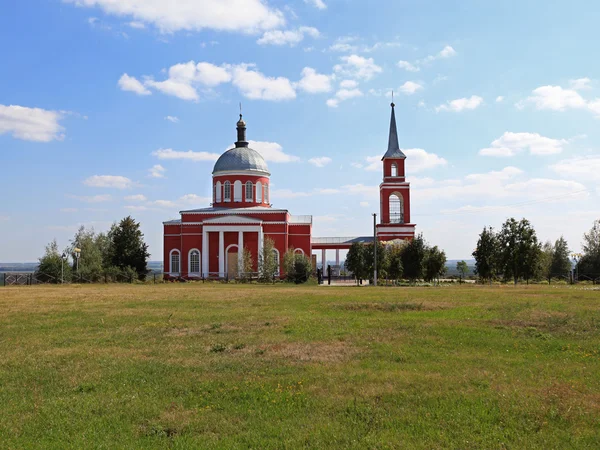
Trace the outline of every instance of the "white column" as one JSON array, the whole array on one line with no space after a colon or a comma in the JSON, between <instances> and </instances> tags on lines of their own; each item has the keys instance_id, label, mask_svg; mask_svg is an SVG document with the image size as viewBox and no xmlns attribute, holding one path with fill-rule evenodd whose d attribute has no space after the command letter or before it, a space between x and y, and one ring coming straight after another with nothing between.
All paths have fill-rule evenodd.
<instances>
[{"instance_id":1,"label":"white column","mask_svg":"<svg viewBox=\"0 0 600 450\"><path fill-rule=\"evenodd\" d=\"M261 264L261 256L263 252L264 243L264 239L263 230L261 226L260 229L258 233L258 253L257 255L258 259L258 263L257 267L258 267L260 272Z\"/></svg>"},{"instance_id":2,"label":"white column","mask_svg":"<svg viewBox=\"0 0 600 450\"><path fill-rule=\"evenodd\" d=\"M322 249L322 267L325 272L326 269L326 249Z\"/></svg>"},{"instance_id":3,"label":"white column","mask_svg":"<svg viewBox=\"0 0 600 450\"><path fill-rule=\"evenodd\" d=\"M238 234L238 272L242 272L243 270L243 254L244 244L243 235L243 231L239 231Z\"/></svg>"},{"instance_id":4,"label":"white column","mask_svg":"<svg viewBox=\"0 0 600 450\"><path fill-rule=\"evenodd\" d=\"M209 267L209 244L208 233L205 231L203 231L202 236L202 272L204 277L208 277Z\"/></svg>"},{"instance_id":5,"label":"white column","mask_svg":"<svg viewBox=\"0 0 600 450\"><path fill-rule=\"evenodd\" d=\"M336 249L336 266L339 266L340 264L340 253L339 249Z\"/></svg>"},{"instance_id":6,"label":"white column","mask_svg":"<svg viewBox=\"0 0 600 450\"><path fill-rule=\"evenodd\" d=\"M219 235L219 277L223 277L225 274L225 267L224 236L224 232L220 230Z\"/></svg>"}]
</instances>

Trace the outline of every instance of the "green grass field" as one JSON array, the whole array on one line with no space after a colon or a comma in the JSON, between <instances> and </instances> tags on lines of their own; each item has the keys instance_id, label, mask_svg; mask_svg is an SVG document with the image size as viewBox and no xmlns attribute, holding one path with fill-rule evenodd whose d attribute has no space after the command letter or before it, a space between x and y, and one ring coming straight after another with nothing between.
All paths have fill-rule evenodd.
<instances>
[{"instance_id":1,"label":"green grass field","mask_svg":"<svg viewBox=\"0 0 600 450\"><path fill-rule=\"evenodd\" d=\"M532 287L356 288L188 284L149 286L128 285L1 288L0 298L0 448L337 448L474 448L600 448L600 291L565 287Z\"/></svg>"}]
</instances>

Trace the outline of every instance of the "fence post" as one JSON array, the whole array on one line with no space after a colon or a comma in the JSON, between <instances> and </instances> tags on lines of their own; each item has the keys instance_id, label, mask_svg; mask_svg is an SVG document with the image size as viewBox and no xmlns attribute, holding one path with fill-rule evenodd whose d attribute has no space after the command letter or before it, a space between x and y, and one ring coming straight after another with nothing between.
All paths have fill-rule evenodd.
<instances>
[{"instance_id":1,"label":"fence post","mask_svg":"<svg viewBox=\"0 0 600 450\"><path fill-rule=\"evenodd\" d=\"M6 279L7 275L5 271L4 276L4 286L6 286Z\"/></svg>"},{"instance_id":2,"label":"fence post","mask_svg":"<svg viewBox=\"0 0 600 450\"><path fill-rule=\"evenodd\" d=\"M156 284L156 275L154 272L153 277L153 283Z\"/></svg>"}]
</instances>

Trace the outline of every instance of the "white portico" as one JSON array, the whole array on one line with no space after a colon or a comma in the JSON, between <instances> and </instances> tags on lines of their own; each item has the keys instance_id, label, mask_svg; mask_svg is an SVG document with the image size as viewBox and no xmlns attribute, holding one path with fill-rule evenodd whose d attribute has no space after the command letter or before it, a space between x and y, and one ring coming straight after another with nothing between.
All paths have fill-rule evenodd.
<instances>
[{"instance_id":1,"label":"white portico","mask_svg":"<svg viewBox=\"0 0 600 450\"><path fill-rule=\"evenodd\" d=\"M202 254L202 259L203 276L207 277L216 275L220 278L225 277L230 270L231 264L228 260L229 250L233 247L237 247L237 272L241 271L243 264L244 233L256 233L258 237L258 248L262 250L264 239L262 220L243 216L233 215L228 215L203 221L202 225L202 246L204 250ZM211 249L210 244L210 233L218 233L218 273L210 272L209 257ZM226 245L225 233L237 233L237 243Z\"/></svg>"}]
</instances>

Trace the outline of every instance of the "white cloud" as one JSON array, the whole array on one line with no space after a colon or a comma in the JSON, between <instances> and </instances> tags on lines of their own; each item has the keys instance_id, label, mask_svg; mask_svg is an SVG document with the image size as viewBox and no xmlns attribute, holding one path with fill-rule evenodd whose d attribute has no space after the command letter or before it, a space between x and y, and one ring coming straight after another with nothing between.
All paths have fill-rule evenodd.
<instances>
[{"instance_id":1,"label":"white cloud","mask_svg":"<svg viewBox=\"0 0 600 450\"><path fill-rule=\"evenodd\" d=\"M423 89L422 85L416 82L411 81L407 81L398 89L405 94L410 95L414 94L418 91Z\"/></svg>"},{"instance_id":2,"label":"white cloud","mask_svg":"<svg viewBox=\"0 0 600 450\"><path fill-rule=\"evenodd\" d=\"M84 180L84 184L88 186L95 187L107 188L126 189L132 187L133 183L130 179L123 176L103 175L94 175Z\"/></svg>"},{"instance_id":3,"label":"white cloud","mask_svg":"<svg viewBox=\"0 0 600 450\"><path fill-rule=\"evenodd\" d=\"M514 156L524 150L528 150L532 155L549 155L563 152L563 146L569 142L563 139L554 139L542 136L537 133L523 133L505 132L501 137L493 141L489 148L480 149L479 154L483 156L509 157Z\"/></svg>"},{"instance_id":4,"label":"white cloud","mask_svg":"<svg viewBox=\"0 0 600 450\"><path fill-rule=\"evenodd\" d=\"M443 166L447 165L447 160L433 153L429 153L422 149L407 149L403 150L407 157L407 164L410 168L410 172L417 172L434 168L439 166Z\"/></svg>"},{"instance_id":5,"label":"white cloud","mask_svg":"<svg viewBox=\"0 0 600 450\"><path fill-rule=\"evenodd\" d=\"M572 89L575 90L581 90L590 89L591 79L586 77L582 78L570 80L570 84Z\"/></svg>"},{"instance_id":6,"label":"white cloud","mask_svg":"<svg viewBox=\"0 0 600 450\"><path fill-rule=\"evenodd\" d=\"M297 86L304 91L310 93L317 93L330 92L332 88L331 84L332 78L330 75L318 74L315 69L309 67L305 67L302 72L302 77Z\"/></svg>"},{"instance_id":7,"label":"white cloud","mask_svg":"<svg viewBox=\"0 0 600 450\"><path fill-rule=\"evenodd\" d=\"M354 80L342 80L340 83L340 87L346 89L353 89L357 87L358 87L358 82L357 82Z\"/></svg>"},{"instance_id":8,"label":"white cloud","mask_svg":"<svg viewBox=\"0 0 600 450\"><path fill-rule=\"evenodd\" d=\"M549 110L562 111L569 109L586 108L586 102L576 90L564 89L559 86L543 86L533 90L533 95L527 98L528 102L535 104L536 108L540 110Z\"/></svg>"},{"instance_id":9,"label":"white cloud","mask_svg":"<svg viewBox=\"0 0 600 450\"><path fill-rule=\"evenodd\" d=\"M125 195L124 200L128 201L141 202L143 202L147 200L147 198L142 194L137 194L135 195L126 196Z\"/></svg>"},{"instance_id":10,"label":"white cloud","mask_svg":"<svg viewBox=\"0 0 600 450\"><path fill-rule=\"evenodd\" d=\"M355 54L347 56L343 56L340 58L343 64L338 64L334 66L334 71L344 76L360 79L369 80L377 74L382 72L383 70L380 66L376 65L373 58L366 58Z\"/></svg>"},{"instance_id":11,"label":"white cloud","mask_svg":"<svg viewBox=\"0 0 600 450\"><path fill-rule=\"evenodd\" d=\"M483 98L474 95L469 98L463 98L457 99L447 102L447 104L439 106L435 108L436 112L445 111L457 112L461 112L465 110L473 110L480 106L483 102Z\"/></svg>"},{"instance_id":12,"label":"white cloud","mask_svg":"<svg viewBox=\"0 0 600 450\"><path fill-rule=\"evenodd\" d=\"M159 149L151 153L159 159L166 160L189 160L197 162L200 161L215 161L219 158L220 154L214 153L203 152L183 151L178 151L171 149Z\"/></svg>"},{"instance_id":13,"label":"white cloud","mask_svg":"<svg viewBox=\"0 0 600 450\"><path fill-rule=\"evenodd\" d=\"M137 29L143 29L145 28L145 24L141 22L133 21L132 21L127 24L132 28Z\"/></svg>"},{"instance_id":14,"label":"white cloud","mask_svg":"<svg viewBox=\"0 0 600 450\"><path fill-rule=\"evenodd\" d=\"M42 142L49 142L53 140L60 140L64 139L64 128L58 123L63 117L62 112L12 105L7 106L0 104L0 135L10 133L15 138L29 141Z\"/></svg>"},{"instance_id":15,"label":"white cloud","mask_svg":"<svg viewBox=\"0 0 600 450\"><path fill-rule=\"evenodd\" d=\"M212 63L188 61L190 62L176 64L170 67L168 72L169 78L163 81L155 81L150 77L146 77L145 86L151 87L164 93L185 100L197 101L199 98L197 88L202 86L210 88L215 87L221 84L230 82L232 78L229 65L217 66Z\"/></svg>"},{"instance_id":16,"label":"white cloud","mask_svg":"<svg viewBox=\"0 0 600 450\"><path fill-rule=\"evenodd\" d=\"M457 53L451 46L447 45L442 50L438 55L439 58L449 58L455 56Z\"/></svg>"},{"instance_id":17,"label":"white cloud","mask_svg":"<svg viewBox=\"0 0 600 450\"><path fill-rule=\"evenodd\" d=\"M177 123L179 122L179 118L175 116L171 116L169 115L164 118L164 119L173 123Z\"/></svg>"},{"instance_id":18,"label":"white cloud","mask_svg":"<svg viewBox=\"0 0 600 450\"><path fill-rule=\"evenodd\" d=\"M364 94L359 89L355 88L356 89L341 89L336 92L335 97L327 100L326 104L330 107L334 108L338 107L340 102L350 99L363 96Z\"/></svg>"},{"instance_id":19,"label":"white cloud","mask_svg":"<svg viewBox=\"0 0 600 450\"><path fill-rule=\"evenodd\" d=\"M151 24L155 26L163 33L169 33L183 30L188 31L198 31L204 29L235 32L254 33L260 31L278 28L285 24L285 19L282 11L269 7L264 0L171 0L167 2L156 0L62 0L83 7L99 7L106 13L121 17L133 18L136 22Z\"/></svg>"},{"instance_id":20,"label":"white cloud","mask_svg":"<svg viewBox=\"0 0 600 450\"><path fill-rule=\"evenodd\" d=\"M327 8L327 5L322 1L324 0L304 0L304 2L313 6L317 8L318 9L323 10Z\"/></svg>"},{"instance_id":21,"label":"white cloud","mask_svg":"<svg viewBox=\"0 0 600 450\"><path fill-rule=\"evenodd\" d=\"M108 202L112 200L112 199L111 195L105 194L103 195L85 196L81 196L69 195L69 197L75 199L88 203L95 203Z\"/></svg>"},{"instance_id":22,"label":"white cloud","mask_svg":"<svg viewBox=\"0 0 600 450\"><path fill-rule=\"evenodd\" d=\"M249 146L260 153L266 161L270 162L281 163L297 162L300 161L300 158L296 156L284 153L281 145L277 143L273 142L255 141L249 140Z\"/></svg>"},{"instance_id":23,"label":"white cloud","mask_svg":"<svg viewBox=\"0 0 600 450\"><path fill-rule=\"evenodd\" d=\"M271 191L271 199L285 199L305 197L312 195L312 194L305 192L295 191L288 189L276 189Z\"/></svg>"},{"instance_id":24,"label":"white cloud","mask_svg":"<svg viewBox=\"0 0 600 450\"><path fill-rule=\"evenodd\" d=\"M572 179L589 181L597 183L600 182L600 155L590 155L592 156L579 157L575 157L559 161L559 162L549 167L561 176Z\"/></svg>"},{"instance_id":25,"label":"white cloud","mask_svg":"<svg viewBox=\"0 0 600 450\"><path fill-rule=\"evenodd\" d=\"M504 101L504 97L503 96L499 96L496 98L496 102L499 103L500 103Z\"/></svg>"},{"instance_id":26,"label":"white cloud","mask_svg":"<svg viewBox=\"0 0 600 450\"><path fill-rule=\"evenodd\" d=\"M329 157L315 157L309 159L308 162L313 165L320 168L324 167L328 164L332 162L332 159Z\"/></svg>"},{"instance_id":27,"label":"white cloud","mask_svg":"<svg viewBox=\"0 0 600 450\"><path fill-rule=\"evenodd\" d=\"M447 160L433 153L429 153L423 149L414 148L416 149L404 149L402 150L407 157L407 169L409 166L411 172L419 172L423 170L432 169L439 166L443 166L447 165ZM365 158L365 163L351 163L351 165L357 168L363 168L368 171L381 171L382 169L381 155L374 156L369 156Z\"/></svg>"},{"instance_id":28,"label":"white cloud","mask_svg":"<svg viewBox=\"0 0 600 450\"><path fill-rule=\"evenodd\" d=\"M335 42L329 48L330 51L340 52L347 53L354 52L358 51L358 45L356 45L357 38L353 36L343 36L337 38Z\"/></svg>"},{"instance_id":29,"label":"white cloud","mask_svg":"<svg viewBox=\"0 0 600 450\"><path fill-rule=\"evenodd\" d=\"M257 40L258 45L270 45L283 46L285 45L294 46L303 41L306 35L316 39L320 36L320 32L315 27L301 27L295 30L270 30L265 32L262 37Z\"/></svg>"},{"instance_id":30,"label":"white cloud","mask_svg":"<svg viewBox=\"0 0 600 450\"><path fill-rule=\"evenodd\" d=\"M162 166L158 164L153 166L153 167L149 169L149 174L148 176L152 178L164 178L164 173L165 175L166 169Z\"/></svg>"},{"instance_id":31,"label":"white cloud","mask_svg":"<svg viewBox=\"0 0 600 450\"><path fill-rule=\"evenodd\" d=\"M361 207L369 207L369 202L363 201L362 201L359 203Z\"/></svg>"},{"instance_id":32,"label":"white cloud","mask_svg":"<svg viewBox=\"0 0 600 450\"><path fill-rule=\"evenodd\" d=\"M139 95L151 95L151 93L139 80L134 77L130 76L125 72L118 81L118 86L124 91L128 91L133 92Z\"/></svg>"},{"instance_id":33,"label":"white cloud","mask_svg":"<svg viewBox=\"0 0 600 450\"><path fill-rule=\"evenodd\" d=\"M244 96L250 99L258 99L274 101L290 100L296 98L296 93L289 79L282 77L268 77L255 70L250 70L256 66L249 64L241 64L233 68L233 83L240 91Z\"/></svg>"},{"instance_id":34,"label":"white cloud","mask_svg":"<svg viewBox=\"0 0 600 450\"><path fill-rule=\"evenodd\" d=\"M397 63L398 67L407 71L412 72L419 72L420 68L417 66L407 61L402 60Z\"/></svg>"}]
</instances>

